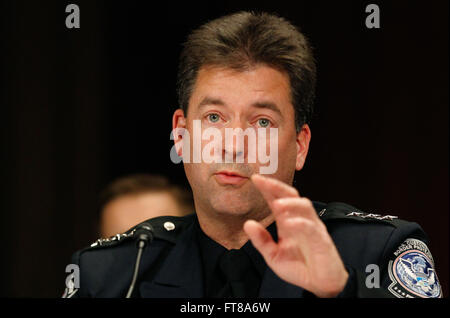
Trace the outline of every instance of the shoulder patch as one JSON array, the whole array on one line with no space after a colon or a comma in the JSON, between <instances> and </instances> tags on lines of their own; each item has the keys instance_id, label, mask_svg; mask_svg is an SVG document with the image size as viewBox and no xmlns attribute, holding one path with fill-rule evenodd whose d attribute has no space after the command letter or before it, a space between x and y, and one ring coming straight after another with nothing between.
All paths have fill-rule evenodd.
<instances>
[{"instance_id":1,"label":"shoulder patch","mask_svg":"<svg viewBox=\"0 0 450 318\"><path fill-rule=\"evenodd\" d=\"M401 244L393 254L393 258L389 262L388 269L391 282L388 289L394 296L401 298L414 298L418 297L425 298L438 298L442 297L442 290L436 273L434 269L434 260L426 244L418 239L408 238Z\"/></svg>"},{"instance_id":2,"label":"shoulder patch","mask_svg":"<svg viewBox=\"0 0 450 318\"><path fill-rule=\"evenodd\" d=\"M75 283L75 274L73 273L66 278L66 287L62 296L62 298L73 298L74 295L78 292L79 288L79 286L77 287Z\"/></svg>"}]
</instances>

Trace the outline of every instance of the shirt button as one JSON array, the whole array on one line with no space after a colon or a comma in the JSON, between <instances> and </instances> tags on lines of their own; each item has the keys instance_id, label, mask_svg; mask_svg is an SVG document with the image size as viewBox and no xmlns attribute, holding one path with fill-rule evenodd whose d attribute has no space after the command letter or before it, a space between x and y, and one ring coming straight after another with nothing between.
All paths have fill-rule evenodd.
<instances>
[{"instance_id":1,"label":"shirt button","mask_svg":"<svg viewBox=\"0 0 450 318\"><path fill-rule=\"evenodd\" d=\"M163 226L164 226L164 227L167 231L171 231L175 229L175 227L174 223L167 221L169 222L165 222Z\"/></svg>"}]
</instances>

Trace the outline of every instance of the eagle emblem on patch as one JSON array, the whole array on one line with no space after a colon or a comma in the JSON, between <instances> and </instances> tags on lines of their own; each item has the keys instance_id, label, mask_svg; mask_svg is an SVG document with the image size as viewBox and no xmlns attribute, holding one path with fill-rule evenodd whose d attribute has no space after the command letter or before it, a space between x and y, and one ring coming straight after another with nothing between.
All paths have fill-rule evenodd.
<instances>
[{"instance_id":1,"label":"eagle emblem on patch","mask_svg":"<svg viewBox=\"0 0 450 318\"><path fill-rule=\"evenodd\" d=\"M417 297L428 298L435 298L442 297L441 287L439 283L437 275L434 269L434 262L431 254L425 243L419 240L410 238L406 240L400 246L394 253L395 259L389 262L389 275L392 282L388 288L391 293L398 297L405 298Z\"/></svg>"}]
</instances>

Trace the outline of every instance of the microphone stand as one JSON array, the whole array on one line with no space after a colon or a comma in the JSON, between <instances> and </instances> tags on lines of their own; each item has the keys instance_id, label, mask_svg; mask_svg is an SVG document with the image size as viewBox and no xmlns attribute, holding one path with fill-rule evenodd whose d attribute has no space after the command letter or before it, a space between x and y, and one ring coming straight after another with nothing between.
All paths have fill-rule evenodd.
<instances>
[{"instance_id":1,"label":"microphone stand","mask_svg":"<svg viewBox=\"0 0 450 318\"><path fill-rule=\"evenodd\" d=\"M153 229L150 224L144 222L136 231L135 236L137 236L137 246L138 250L133 273L132 281L130 285L127 293L125 298L131 298L137 279L142 255L145 248L153 239Z\"/></svg>"}]
</instances>

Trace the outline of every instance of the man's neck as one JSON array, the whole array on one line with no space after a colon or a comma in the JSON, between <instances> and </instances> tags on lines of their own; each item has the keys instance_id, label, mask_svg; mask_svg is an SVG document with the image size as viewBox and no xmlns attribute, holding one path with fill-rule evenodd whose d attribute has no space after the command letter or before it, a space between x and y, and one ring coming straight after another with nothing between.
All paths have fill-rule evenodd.
<instances>
[{"instance_id":1,"label":"man's neck","mask_svg":"<svg viewBox=\"0 0 450 318\"><path fill-rule=\"evenodd\" d=\"M229 250L232 249L239 249L248 241L248 237L244 231L243 226L246 221L250 219L254 219L261 223L265 228L274 222L274 217L270 212L255 218L256 217L251 217L247 214L243 215L223 215L225 214L213 215L197 211L197 215L200 226L203 232L210 238Z\"/></svg>"}]
</instances>

